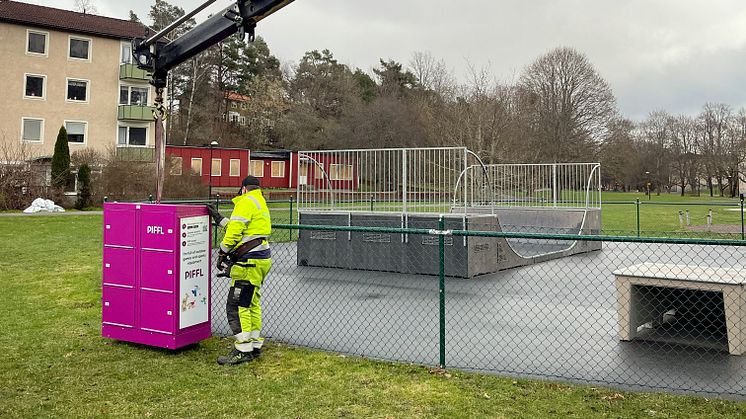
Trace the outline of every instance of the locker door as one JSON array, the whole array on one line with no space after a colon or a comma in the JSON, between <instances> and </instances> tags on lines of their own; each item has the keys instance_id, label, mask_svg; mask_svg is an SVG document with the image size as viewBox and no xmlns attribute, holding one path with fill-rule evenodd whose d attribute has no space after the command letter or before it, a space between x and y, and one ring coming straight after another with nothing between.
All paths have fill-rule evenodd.
<instances>
[{"instance_id":1,"label":"locker door","mask_svg":"<svg viewBox=\"0 0 746 419\"><path fill-rule=\"evenodd\" d=\"M133 288L127 288L110 286L104 285L102 291L102 322L106 324L118 326L130 327L134 327L135 309L135 294Z\"/></svg>"},{"instance_id":2,"label":"locker door","mask_svg":"<svg viewBox=\"0 0 746 419\"><path fill-rule=\"evenodd\" d=\"M131 206L119 206L115 204L109 204L104 213L104 232L103 237L105 245L109 245L134 247L135 243L135 209Z\"/></svg>"},{"instance_id":3,"label":"locker door","mask_svg":"<svg viewBox=\"0 0 746 419\"><path fill-rule=\"evenodd\" d=\"M140 294L140 329L151 331L173 334L174 330L174 319L177 314L174 308L174 294L168 293L142 290Z\"/></svg>"},{"instance_id":4,"label":"locker door","mask_svg":"<svg viewBox=\"0 0 746 419\"><path fill-rule=\"evenodd\" d=\"M174 253L170 252L159 252L142 250L140 262L140 287L145 288L169 291L173 291L178 274L175 270L174 257Z\"/></svg>"},{"instance_id":5,"label":"locker door","mask_svg":"<svg viewBox=\"0 0 746 419\"><path fill-rule=\"evenodd\" d=\"M103 253L103 280L104 284L114 284L130 286L135 286L135 249L115 248L104 246Z\"/></svg>"}]
</instances>

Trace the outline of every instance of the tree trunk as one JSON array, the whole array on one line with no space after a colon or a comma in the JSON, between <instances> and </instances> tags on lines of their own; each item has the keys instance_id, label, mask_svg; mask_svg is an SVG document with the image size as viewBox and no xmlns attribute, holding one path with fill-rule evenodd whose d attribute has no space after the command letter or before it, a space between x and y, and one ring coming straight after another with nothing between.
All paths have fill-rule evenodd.
<instances>
[{"instance_id":1,"label":"tree trunk","mask_svg":"<svg viewBox=\"0 0 746 419\"><path fill-rule=\"evenodd\" d=\"M184 138L183 145L187 145L188 141L192 117L193 102L197 84L197 69L198 67L196 58L192 60L193 73L192 76L192 85L190 93L189 103L187 113L187 119Z\"/></svg>"}]
</instances>

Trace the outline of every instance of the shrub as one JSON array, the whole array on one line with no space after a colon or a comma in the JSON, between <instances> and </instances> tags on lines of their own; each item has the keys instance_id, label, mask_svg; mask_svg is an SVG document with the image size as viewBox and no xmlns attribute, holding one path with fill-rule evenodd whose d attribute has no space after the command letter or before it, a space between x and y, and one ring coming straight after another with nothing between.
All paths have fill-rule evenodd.
<instances>
[{"instance_id":1,"label":"shrub","mask_svg":"<svg viewBox=\"0 0 746 419\"><path fill-rule=\"evenodd\" d=\"M78 186L78 193L75 207L81 210L91 206L91 168L85 163L79 167L77 176Z\"/></svg>"},{"instance_id":2,"label":"shrub","mask_svg":"<svg viewBox=\"0 0 746 419\"><path fill-rule=\"evenodd\" d=\"M25 209L35 198L42 197L47 198L49 190L46 186L46 177L49 167L48 163L32 161L29 149L22 144L12 143L0 138L0 210Z\"/></svg>"},{"instance_id":3,"label":"shrub","mask_svg":"<svg viewBox=\"0 0 746 419\"><path fill-rule=\"evenodd\" d=\"M51 182L54 187L60 190L64 188L70 176L70 157L68 141L66 129L62 126L59 131L55 144L54 153L52 158L51 177Z\"/></svg>"}]
</instances>

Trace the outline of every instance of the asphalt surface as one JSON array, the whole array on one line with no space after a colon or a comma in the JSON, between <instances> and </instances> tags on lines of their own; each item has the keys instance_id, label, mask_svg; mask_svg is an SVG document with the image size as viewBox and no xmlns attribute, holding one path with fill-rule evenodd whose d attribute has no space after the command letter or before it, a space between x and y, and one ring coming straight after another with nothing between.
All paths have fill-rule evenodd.
<instances>
[{"instance_id":1,"label":"asphalt surface","mask_svg":"<svg viewBox=\"0 0 746 419\"><path fill-rule=\"evenodd\" d=\"M746 398L746 357L728 355L723 327L705 330L690 322L676 329L657 330L666 341L619 342L613 270L644 262L670 263L733 267L746 256L746 248L715 246L683 246L651 244L605 243L603 250L554 260L469 279L446 279L446 367L530 378L544 378L637 390L663 389L683 393L715 394L728 397ZM367 357L435 366L439 363L439 318L438 277L297 266L295 243L273 244L273 267L262 290L264 314L263 335L274 340L296 345ZM228 282L216 277L213 283L213 328L216 334L231 335L224 314Z\"/></svg>"}]
</instances>

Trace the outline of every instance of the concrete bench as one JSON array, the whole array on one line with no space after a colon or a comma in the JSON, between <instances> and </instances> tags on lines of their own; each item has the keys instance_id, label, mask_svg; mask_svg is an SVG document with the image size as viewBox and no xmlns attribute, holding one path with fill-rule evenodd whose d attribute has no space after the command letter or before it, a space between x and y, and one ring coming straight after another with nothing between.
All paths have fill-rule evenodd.
<instances>
[{"instance_id":1,"label":"concrete bench","mask_svg":"<svg viewBox=\"0 0 746 419\"><path fill-rule=\"evenodd\" d=\"M618 308L619 339L623 341L632 341L637 335L639 326L662 319L670 307L666 307L661 301L656 301L653 293L645 293L643 287L716 292L721 293L723 298L729 353L733 355L742 355L746 350L746 293L744 285L746 284L746 270L666 264L643 263L615 271Z\"/></svg>"}]
</instances>

